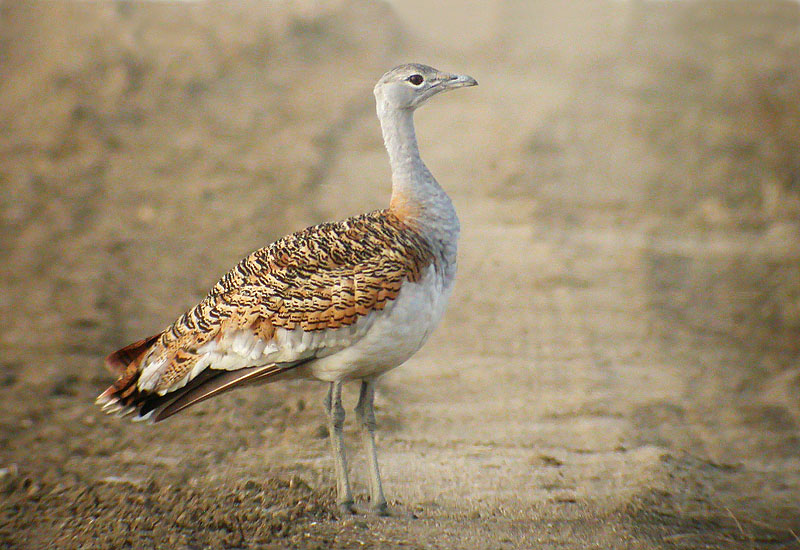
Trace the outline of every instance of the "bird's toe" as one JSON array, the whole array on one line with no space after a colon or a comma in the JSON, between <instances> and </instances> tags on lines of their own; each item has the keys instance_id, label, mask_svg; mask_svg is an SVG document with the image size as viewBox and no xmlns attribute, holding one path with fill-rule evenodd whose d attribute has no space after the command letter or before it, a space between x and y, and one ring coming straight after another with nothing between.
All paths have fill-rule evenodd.
<instances>
[{"instance_id":1,"label":"bird's toe","mask_svg":"<svg viewBox=\"0 0 800 550\"><path fill-rule=\"evenodd\" d=\"M353 515L356 513L353 501L348 501L346 502L342 502L338 504L338 509L341 517L345 517Z\"/></svg>"}]
</instances>

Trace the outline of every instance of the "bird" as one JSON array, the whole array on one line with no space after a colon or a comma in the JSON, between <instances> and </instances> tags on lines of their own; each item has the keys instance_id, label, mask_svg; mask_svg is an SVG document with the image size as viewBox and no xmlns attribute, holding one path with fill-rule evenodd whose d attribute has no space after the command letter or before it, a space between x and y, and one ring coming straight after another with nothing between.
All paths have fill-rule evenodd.
<instances>
[{"instance_id":1,"label":"bird","mask_svg":"<svg viewBox=\"0 0 800 550\"><path fill-rule=\"evenodd\" d=\"M350 483L343 434L345 412L342 402L342 385L348 382L361 383L355 412L365 451L368 455L369 511L385 516L389 512L383 491L375 443L374 395L377 378L406 361L421 348L441 320L455 281L460 223L452 202L420 157L413 119L414 111L438 93L478 84L472 76L447 73L421 63L402 64L385 73L374 87L376 109L392 172L392 189L389 207L338 221L322 223L294 233L248 255L214 285L206 297L161 332L121 348L106 357L105 365L118 379L95 400L105 412L139 421L159 422L195 404L238 387L290 379L315 379L329 385L324 403L336 477L337 506L342 515L356 513Z\"/></svg>"}]
</instances>

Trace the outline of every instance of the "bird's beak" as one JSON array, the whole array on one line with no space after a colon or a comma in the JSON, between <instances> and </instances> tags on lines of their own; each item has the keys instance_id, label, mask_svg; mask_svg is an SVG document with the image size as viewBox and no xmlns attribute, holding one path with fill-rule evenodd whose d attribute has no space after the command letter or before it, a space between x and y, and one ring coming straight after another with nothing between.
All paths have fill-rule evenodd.
<instances>
[{"instance_id":1,"label":"bird's beak","mask_svg":"<svg viewBox=\"0 0 800 550\"><path fill-rule=\"evenodd\" d=\"M415 102L414 108L420 105L434 95L454 89L464 87L475 86L478 84L476 80L470 76L445 73L440 73L437 77L433 85L420 95Z\"/></svg>"},{"instance_id":2,"label":"bird's beak","mask_svg":"<svg viewBox=\"0 0 800 550\"><path fill-rule=\"evenodd\" d=\"M451 74L444 79L439 86L444 89L453 89L462 87L477 86L478 82L473 77L466 75L461 75Z\"/></svg>"}]
</instances>

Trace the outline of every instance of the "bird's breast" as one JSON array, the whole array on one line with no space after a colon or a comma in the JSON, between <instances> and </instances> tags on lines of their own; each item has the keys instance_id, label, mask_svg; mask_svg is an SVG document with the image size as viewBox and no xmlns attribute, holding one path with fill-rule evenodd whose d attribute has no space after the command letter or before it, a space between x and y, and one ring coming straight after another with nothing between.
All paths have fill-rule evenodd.
<instances>
[{"instance_id":1,"label":"bird's breast","mask_svg":"<svg viewBox=\"0 0 800 550\"><path fill-rule=\"evenodd\" d=\"M358 321L367 327L362 337L349 346L328 356L315 359L302 367L303 375L327 381L367 378L379 375L403 363L419 350L442 319L452 287L452 277L449 270L438 269L435 263L425 269L422 277L416 282L406 281L396 299L392 301L382 310L373 312Z\"/></svg>"}]
</instances>

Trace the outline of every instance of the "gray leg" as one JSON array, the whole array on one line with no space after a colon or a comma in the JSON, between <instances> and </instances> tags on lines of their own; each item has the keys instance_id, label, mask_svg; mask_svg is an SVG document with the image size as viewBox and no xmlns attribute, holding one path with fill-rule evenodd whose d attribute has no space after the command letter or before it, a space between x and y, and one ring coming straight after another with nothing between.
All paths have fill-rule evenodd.
<instances>
[{"instance_id":1,"label":"gray leg","mask_svg":"<svg viewBox=\"0 0 800 550\"><path fill-rule=\"evenodd\" d=\"M374 436L376 425L373 403L375 381L362 381L359 400L355 409L361 429L363 444L368 454L370 473L369 479L371 507L374 511L382 515L387 514L387 504L383 493L376 451Z\"/></svg>"},{"instance_id":2,"label":"gray leg","mask_svg":"<svg viewBox=\"0 0 800 550\"><path fill-rule=\"evenodd\" d=\"M332 382L325 402L326 411L328 415L328 427L334 457L337 482L337 499L340 511L345 514L353 513L353 501L348 476L347 465L343 435L343 428L345 417L345 411L342 405L341 396L342 382Z\"/></svg>"}]
</instances>

